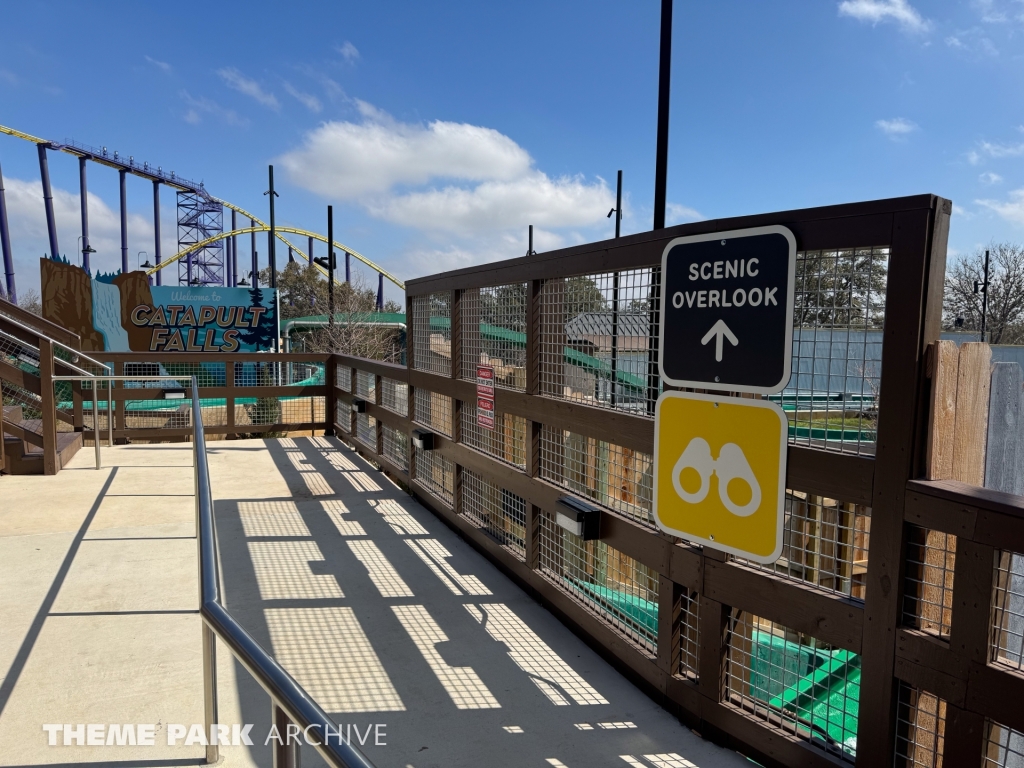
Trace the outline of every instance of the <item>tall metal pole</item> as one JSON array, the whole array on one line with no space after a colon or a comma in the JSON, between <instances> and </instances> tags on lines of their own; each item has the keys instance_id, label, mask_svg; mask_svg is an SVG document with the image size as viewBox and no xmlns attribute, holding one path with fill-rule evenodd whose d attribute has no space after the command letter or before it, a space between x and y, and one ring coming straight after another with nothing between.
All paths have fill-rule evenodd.
<instances>
[{"instance_id":1,"label":"tall metal pole","mask_svg":"<svg viewBox=\"0 0 1024 768\"><path fill-rule=\"evenodd\" d=\"M666 208L669 127L671 56L673 0L662 0L661 10L659 82L657 129L655 189L654 200L654 230L665 228Z\"/></svg>"},{"instance_id":2,"label":"tall metal pole","mask_svg":"<svg viewBox=\"0 0 1024 768\"><path fill-rule=\"evenodd\" d=\"M308 262L312 266L314 257L313 250L314 239L312 236L308 236L307 252Z\"/></svg>"},{"instance_id":3,"label":"tall metal pole","mask_svg":"<svg viewBox=\"0 0 1024 768\"><path fill-rule=\"evenodd\" d=\"M275 207L275 198L277 195L274 189L274 172L273 165L269 165L269 189L267 193L269 195L270 211L270 230L268 234L269 242L270 288L276 288L276 278L277 274L276 265L276 230Z\"/></svg>"},{"instance_id":4,"label":"tall metal pole","mask_svg":"<svg viewBox=\"0 0 1024 768\"><path fill-rule=\"evenodd\" d=\"M377 311L380 312L383 310L383 298L384 278L383 273L378 273L378 288L376 304Z\"/></svg>"},{"instance_id":5,"label":"tall metal pole","mask_svg":"<svg viewBox=\"0 0 1024 768\"><path fill-rule=\"evenodd\" d=\"M252 280L252 286L257 287L259 283L259 278L258 255L256 248L256 232L251 232L251 258ZM250 219L250 227L255 228L255 220Z\"/></svg>"},{"instance_id":6,"label":"tall metal pole","mask_svg":"<svg viewBox=\"0 0 1024 768\"><path fill-rule=\"evenodd\" d=\"M613 273L611 346L610 404L615 407L617 399L617 346L619 303L619 270ZM615 238L619 238L622 213L622 188L623 172L619 169L617 178Z\"/></svg>"},{"instance_id":7,"label":"tall metal pole","mask_svg":"<svg viewBox=\"0 0 1024 768\"><path fill-rule=\"evenodd\" d=\"M82 265L83 269L87 274L91 274L90 269L89 237L88 216L87 187L87 161L85 157L79 157L80 183L81 236L82 242Z\"/></svg>"},{"instance_id":8,"label":"tall metal pole","mask_svg":"<svg viewBox=\"0 0 1024 768\"><path fill-rule=\"evenodd\" d=\"M126 274L129 270L128 261L127 209L126 171L122 169L119 172L120 194L120 222L121 244L121 268L122 274Z\"/></svg>"},{"instance_id":9,"label":"tall metal pole","mask_svg":"<svg viewBox=\"0 0 1024 768\"><path fill-rule=\"evenodd\" d=\"M160 217L160 182L154 179L153 184L154 214L155 252L155 265L161 268L161 240ZM156 283L158 286L162 285L162 270L156 271Z\"/></svg>"},{"instance_id":10,"label":"tall metal pole","mask_svg":"<svg viewBox=\"0 0 1024 768\"><path fill-rule=\"evenodd\" d=\"M673 0L662 0L661 11L658 112L654 206L654 230L665 228L667 189L671 56L672 20ZM648 312L649 333L646 408L649 415L653 415L659 392L659 346L658 342L660 330L658 326L661 297L661 267L652 267Z\"/></svg>"},{"instance_id":11,"label":"tall metal pole","mask_svg":"<svg viewBox=\"0 0 1024 768\"><path fill-rule=\"evenodd\" d=\"M17 298L13 260L13 256L10 243L9 230L2 172L0 170L0 247L3 259L8 300L16 304Z\"/></svg>"},{"instance_id":12,"label":"tall metal pole","mask_svg":"<svg viewBox=\"0 0 1024 768\"><path fill-rule=\"evenodd\" d=\"M987 314L988 300L989 275L990 259L990 252L986 249L985 257L983 281L982 313L981 326L981 340L983 343L986 339Z\"/></svg>"},{"instance_id":13,"label":"tall metal pole","mask_svg":"<svg viewBox=\"0 0 1024 768\"><path fill-rule=\"evenodd\" d=\"M46 151L46 145L38 143L37 148L39 160L42 185L49 240L51 258L55 260L60 257L58 244L52 196Z\"/></svg>"},{"instance_id":14,"label":"tall metal pole","mask_svg":"<svg viewBox=\"0 0 1024 768\"><path fill-rule=\"evenodd\" d=\"M334 282L334 269L335 259L333 229L333 207L329 204L328 209L327 235L328 243L328 324L331 341L334 337L333 334L335 319Z\"/></svg>"},{"instance_id":15,"label":"tall metal pole","mask_svg":"<svg viewBox=\"0 0 1024 768\"><path fill-rule=\"evenodd\" d=\"M350 254L346 250L345 255L345 281L347 285L350 285L351 280L350 267Z\"/></svg>"}]
</instances>

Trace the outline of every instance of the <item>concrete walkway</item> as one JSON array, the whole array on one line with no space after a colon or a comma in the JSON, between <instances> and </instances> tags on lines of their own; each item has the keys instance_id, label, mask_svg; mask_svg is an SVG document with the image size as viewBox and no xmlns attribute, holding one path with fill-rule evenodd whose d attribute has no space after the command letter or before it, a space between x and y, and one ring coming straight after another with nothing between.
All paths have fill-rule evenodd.
<instances>
[{"instance_id":1,"label":"concrete walkway","mask_svg":"<svg viewBox=\"0 0 1024 768\"><path fill-rule=\"evenodd\" d=\"M746 759L701 741L613 669L446 526L340 442L323 438L211 442L209 450L226 602L234 615L344 728L377 766L398 768L440 766L642 766L646 768L748 766ZM103 448L104 470L91 469L92 451L84 451L57 477L0 477L0 745L0 765L70 764L84 762L129 766L199 765L204 751L198 744L167 746L168 728L203 720L191 444ZM221 645L218 649L220 723L251 725L252 746L222 747L224 765L270 767L270 700ZM50 747L42 724L155 724L155 746L64 746L61 732ZM305 766L323 765L313 748L302 748Z\"/></svg>"}]
</instances>

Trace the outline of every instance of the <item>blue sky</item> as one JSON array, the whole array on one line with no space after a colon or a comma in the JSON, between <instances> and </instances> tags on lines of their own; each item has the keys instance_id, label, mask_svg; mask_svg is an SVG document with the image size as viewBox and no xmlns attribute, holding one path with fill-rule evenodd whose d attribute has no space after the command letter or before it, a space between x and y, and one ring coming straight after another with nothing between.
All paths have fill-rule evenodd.
<instances>
[{"instance_id":1,"label":"blue sky","mask_svg":"<svg viewBox=\"0 0 1024 768\"><path fill-rule=\"evenodd\" d=\"M326 204L334 203L336 237L404 278L523 254L528 223L535 224L538 251L608 237L616 169L625 171L625 232L649 229L652 221L659 8L657 0L566 2L554 3L219 3L194 11L166 4L54 2L44 14L26 4L4 4L0 20L0 124L59 141L68 138L114 149L204 182L212 193L266 217L266 166L276 164L279 222L325 231ZM844 0L697 3L676 0L669 180L670 223L929 192L955 200L950 249L961 254L993 240L1024 241L1024 0ZM32 145L0 135L0 150L21 290L38 285L37 258L47 249L36 155ZM116 172L90 165L91 225L99 269L119 264ZM62 252L73 255L79 230L77 164L68 154L50 153ZM130 251L152 250L152 190L147 181L129 181ZM163 192L164 254L175 252L173 194Z\"/></svg>"}]
</instances>

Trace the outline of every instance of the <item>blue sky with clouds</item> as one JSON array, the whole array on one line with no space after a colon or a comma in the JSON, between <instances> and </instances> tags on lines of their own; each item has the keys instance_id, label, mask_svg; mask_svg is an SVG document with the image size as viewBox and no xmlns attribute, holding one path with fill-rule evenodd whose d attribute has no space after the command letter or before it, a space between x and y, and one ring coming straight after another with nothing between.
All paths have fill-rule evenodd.
<instances>
[{"instance_id":1,"label":"blue sky with clouds","mask_svg":"<svg viewBox=\"0 0 1024 768\"><path fill-rule=\"evenodd\" d=\"M649 229L652 221L659 8L657 0L564 2L217 3L192 10L169 4L53 2L44 14L27 3L3 5L0 18L0 123L39 136L109 147L204 182L212 193L266 217L266 164L276 164L279 222L324 231L327 203L335 204L336 237L404 278L523 254L531 222L539 251L610 236L615 171L625 171L625 232ZM961 254L993 240L1024 240L1024 0L845 0L696 3L676 0L669 182L670 223L927 192L955 200L950 248ZM38 284L37 258L47 249L36 155L30 144L0 135L0 155L21 289ZM101 270L118 265L117 173L90 166L91 236ZM73 255L79 230L77 164L70 156L53 152L51 161L62 252ZM138 178L129 182L131 253L152 249L152 187ZM175 252L173 194L164 191L164 254Z\"/></svg>"}]
</instances>

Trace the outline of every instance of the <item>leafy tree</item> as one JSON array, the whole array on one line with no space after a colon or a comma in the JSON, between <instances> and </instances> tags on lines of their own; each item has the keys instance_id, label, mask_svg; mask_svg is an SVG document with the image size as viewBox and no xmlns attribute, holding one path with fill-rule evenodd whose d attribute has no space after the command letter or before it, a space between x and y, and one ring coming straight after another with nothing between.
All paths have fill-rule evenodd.
<instances>
[{"instance_id":1,"label":"leafy tree","mask_svg":"<svg viewBox=\"0 0 1024 768\"><path fill-rule=\"evenodd\" d=\"M18 304L21 308L42 317L42 306L39 293L33 289L28 289L18 297Z\"/></svg>"},{"instance_id":2,"label":"leafy tree","mask_svg":"<svg viewBox=\"0 0 1024 768\"><path fill-rule=\"evenodd\" d=\"M565 285L564 305L566 317L570 319L586 312L599 312L607 310L609 303L597 282L591 278L583 276L567 278Z\"/></svg>"},{"instance_id":3,"label":"leafy tree","mask_svg":"<svg viewBox=\"0 0 1024 768\"><path fill-rule=\"evenodd\" d=\"M327 279L316 267L295 261L288 263L284 269L278 272L277 279L282 319L327 314L329 303ZM357 311L375 311L376 292L373 288L363 285L358 277L351 283L335 284L335 313L347 311L343 307L353 303L361 307ZM404 312L403 308L395 301L387 300L383 312ZM269 284L269 267L259 273L262 284ZM354 291L359 296L349 296Z\"/></svg>"},{"instance_id":4,"label":"leafy tree","mask_svg":"<svg viewBox=\"0 0 1024 768\"><path fill-rule=\"evenodd\" d=\"M943 325L945 329L980 333L983 294L974 292L975 281L982 283L984 272L985 250L990 250L990 263L986 333L988 341L995 344L1024 344L1024 246L1011 243L993 243L985 249L981 248L959 259L947 267L943 308ZM957 318L963 318L962 328L956 325Z\"/></svg>"},{"instance_id":5,"label":"leafy tree","mask_svg":"<svg viewBox=\"0 0 1024 768\"><path fill-rule=\"evenodd\" d=\"M888 252L866 248L852 250L807 252L799 257L796 264L795 321L797 327L840 327L881 328L884 320L885 303L888 268Z\"/></svg>"}]
</instances>

